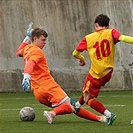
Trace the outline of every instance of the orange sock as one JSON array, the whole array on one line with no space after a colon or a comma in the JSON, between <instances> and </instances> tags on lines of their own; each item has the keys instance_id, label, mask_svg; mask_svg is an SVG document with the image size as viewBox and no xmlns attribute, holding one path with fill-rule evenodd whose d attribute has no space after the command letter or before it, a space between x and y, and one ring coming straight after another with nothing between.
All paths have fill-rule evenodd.
<instances>
[{"instance_id":1,"label":"orange sock","mask_svg":"<svg viewBox=\"0 0 133 133\"><path fill-rule=\"evenodd\" d=\"M52 112L56 115L70 114L74 112L73 111L71 107L67 104L61 104L61 105L54 109Z\"/></svg>"},{"instance_id":2,"label":"orange sock","mask_svg":"<svg viewBox=\"0 0 133 133\"><path fill-rule=\"evenodd\" d=\"M78 112L74 114L82 118L89 119L87 120L99 121L100 117L91 112L90 112L87 110L81 107L79 112Z\"/></svg>"}]
</instances>

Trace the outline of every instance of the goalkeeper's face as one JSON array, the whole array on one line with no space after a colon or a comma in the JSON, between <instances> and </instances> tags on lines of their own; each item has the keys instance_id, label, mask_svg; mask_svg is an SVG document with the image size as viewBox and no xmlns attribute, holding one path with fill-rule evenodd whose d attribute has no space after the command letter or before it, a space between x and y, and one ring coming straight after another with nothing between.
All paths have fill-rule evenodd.
<instances>
[{"instance_id":1,"label":"goalkeeper's face","mask_svg":"<svg viewBox=\"0 0 133 133\"><path fill-rule=\"evenodd\" d=\"M34 37L33 45L35 45L39 47L41 49L43 49L44 45L45 46L47 38L42 35L38 38L39 37Z\"/></svg>"}]
</instances>

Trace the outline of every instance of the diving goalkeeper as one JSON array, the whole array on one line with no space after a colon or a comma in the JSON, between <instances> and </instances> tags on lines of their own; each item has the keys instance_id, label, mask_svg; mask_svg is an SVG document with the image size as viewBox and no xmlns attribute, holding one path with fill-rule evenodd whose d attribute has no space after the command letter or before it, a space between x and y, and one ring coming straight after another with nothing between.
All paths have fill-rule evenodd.
<instances>
[{"instance_id":1,"label":"diving goalkeeper","mask_svg":"<svg viewBox=\"0 0 133 133\"><path fill-rule=\"evenodd\" d=\"M46 116L48 123L51 124L53 123L54 117L58 115L69 114L73 113L78 116L86 119L89 120L97 121L106 122L106 118L103 116L98 116L81 107L81 108L74 107L73 105L75 104L76 100L73 98L69 98L68 96L63 90L55 81L53 77L51 76L44 53L42 50L45 45L46 45L46 41L48 36L47 32L42 29L38 28L32 29L32 24L34 23L30 23L27 31L27 35L19 47L16 52L17 56L22 57L23 57L25 65L24 68L24 74L22 83L23 89L24 91L28 91L31 88L37 101L46 106L54 108L50 111L44 111L44 116Z\"/></svg>"}]
</instances>

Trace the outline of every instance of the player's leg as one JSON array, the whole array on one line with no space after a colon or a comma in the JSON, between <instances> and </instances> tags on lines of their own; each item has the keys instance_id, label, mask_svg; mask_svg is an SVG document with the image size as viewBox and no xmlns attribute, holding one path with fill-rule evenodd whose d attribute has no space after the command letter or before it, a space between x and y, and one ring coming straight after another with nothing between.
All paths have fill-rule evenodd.
<instances>
[{"instance_id":1,"label":"player's leg","mask_svg":"<svg viewBox=\"0 0 133 133\"><path fill-rule=\"evenodd\" d=\"M75 106L80 107L81 106L85 103L84 94L82 94L78 101L75 103ZM85 92L87 90L85 89L89 89L85 86L89 86L90 83L88 81L89 80L88 75L85 80L84 85L82 89L82 92ZM86 83L88 82L88 84Z\"/></svg>"},{"instance_id":2,"label":"player's leg","mask_svg":"<svg viewBox=\"0 0 133 133\"><path fill-rule=\"evenodd\" d=\"M75 107L75 103L77 102L76 99L72 98L68 98L64 103L68 104L73 110L73 111L75 114L76 115L83 118L90 120L97 121L99 121L101 117L96 115L96 114L93 113L89 111L82 107L78 108L79 107Z\"/></svg>"},{"instance_id":3,"label":"player's leg","mask_svg":"<svg viewBox=\"0 0 133 133\"><path fill-rule=\"evenodd\" d=\"M48 112L49 111L44 111L44 116L46 116L49 124L51 124L53 121L55 116L60 115L66 114L70 114L74 112L75 112L75 108L71 105L70 99L64 91L59 87L57 87L59 88L53 91L54 92L49 91L49 94L51 98L52 107L56 107L56 108L55 108L52 110ZM89 120L99 121L103 121L103 118L96 115L90 112L85 109L81 108L78 113L74 113L78 116ZM71 101L75 102L77 101L73 99ZM64 97L63 99L61 98ZM76 111L78 110L77 108ZM55 106L59 106L57 107Z\"/></svg>"},{"instance_id":4,"label":"player's leg","mask_svg":"<svg viewBox=\"0 0 133 133\"><path fill-rule=\"evenodd\" d=\"M33 92L36 99L36 100L42 104L47 105L45 106L51 107L52 103L49 101L48 100L45 96L42 95L42 92L41 94L39 90L41 89L35 89L34 92Z\"/></svg>"},{"instance_id":5,"label":"player's leg","mask_svg":"<svg viewBox=\"0 0 133 133\"><path fill-rule=\"evenodd\" d=\"M79 117L89 120L97 121L106 122L106 118L103 116L99 116L89 111L84 108L80 107L79 109L79 107L75 107L75 103L77 102L76 99L72 98L68 98L65 102L67 104L71 106L71 109L72 107L75 114L76 115Z\"/></svg>"},{"instance_id":6,"label":"player's leg","mask_svg":"<svg viewBox=\"0 0 133 133\"><path fill-rule=\"evenodd\" d=\"M49 124L51 124L53 122L54 118L56 115L69 114L73 112L72 107L71 107L67 104L63 104L66 99L68 99L68 97L66 93L64 93L64 91L58 86L59 87L54 89L56 90L50 89L52 90L48 92L48 89L47 88L43 89L42 88L41 86L39 89L34 90L34 95L37 100L38 101L42 104L43 104L49 107L53 107L60 106L56 108L49 112L48 111L44 111L44 116L46 116Z\"/></svg>"},{"instance_id":7,"label":"player's leg","mask_svg":"<svg viewBox=\"0 0 133 133\"><path fill-rule=\"evenodd\" d=\"M75 113L75 115L77 115L79 117L89 120L102 122L106 122L107 120L105 116L99 116L89 111L82 107L80 107L80 111Z\"/></svg>"},{"instance_id":8,"label":"player's leg","mask_svg":"<svg viewBox=\"0 0 133 133\"><path fill-rule=\"evenodd\" d=\"M49 124L52 124L55 116L59 115L68 114L72 113L74 111L73 107L66 103L67 100L68 102L69 97L67 95L63 90L57 83L53 83L52 86L52 88L48 90L46 94L43 94L48 96L46 96L48 99L52 104L51 103L51 107L55 108L54 109L48 112L49 111L44 111L44 117L45 115L47 119Z\"/></svg>"},{"instance_id":9,"label":"player's leg","mask_svg":"<svg viewBox=\"0 0 133 133\"><path fill-rule=\"evenodd\" d=\"M74 111L73 110L70 105L62 103L62 104L50 111L44 111L44 117L45 115L47 119L49 124L52 124L55 116L60 115L66 114L70 114Z\"/></svg>"},{"instance_id":10,"label":"player's leg","mask_svg":"<svg viewBox=\"0 0 133 133\"><path fill-rule=\"evenodd\" d=\"M105 107L102 103L97 100L93 99L89 99L87 103L90 107L94 109L98 112L106 116L107 120L107 125L112 125L112 124L115 120L117 116L113 113L111 112L107 109Z\"/></svg>"},{"instance_id":11,"label":"player's leg","mask_svg":"<svg viewBox=\"0 0 133 133\"><path fill-rule=\"evenodd\" d=\"M109 82L110 76L111 75L108 75L105 77L101 79L94 79L90 76L92 75L88 75L88 81L86 83L86 87L84 93L84 100L86 103L88 105L95 110L100 113L106 116L108 121L107 124L108 125L112 125L112 124L116 118L116 115L112 113L108 110L106 108L102 103L97 100L93 99L96 98L98 95L100 90L101 84L105 84L108 80Z\"/></svg>"},{"instance_id":12,"label":"player's leg","mask_svg":"<svg viewBox=\"0 0 133 133\"><path fill-rule=\"evenodd\" d=\"M84 98L87 105L90 106L93 109L102 114L104 114L104 112L106 109L105 106L99 101L95 99L90 95L90 92L87 91L84 93ZM89 90L90 91L90 90ZM95 91L96 92L96 91ZM92 94L92 93L91 94ZM96 93L95 93L96 94ZM94 96L94 95L93 96Z\"/></svg>"},{"instance_id":13,"label":"player's leg","mask_svg":"<svg viewBox=\"0 0 133 133\"><path fill-rule=\"evenodd\" d=\"M65 103L63 103L51 111L50 112L46 111L44 111L44 114L47 118L49 124L52 124L54 117L58 115L69 114L73 113L74 112L75 112L75 116L76 115L79 117L89 120L104 122L106 122L106 118L103 116L98 116L95 114L91 112L90 112L87 110L81 107L79 111L77 112L74 111L74 107L70 104L70 98L68 98L68 99L63 102Z\"/></svg>"},{"instance_id":14,"label":"player's leg","mask_svg":"<svg viewBox=\"0 0 133 133\"><path fill-rule=\"evenodd\" d=\"M80 107L84 102L92 108L98 112L104 115L108 118L108 122L107 125L112 125L113 121L116 119L116 115L112 113L108 110L106 109L102 103L97 100L93 99L93 97L97 97L100 90L101 85L104 86L106 82L108 82L111 77L112 70L108 75L100 80L93 79L90 74L87 76L85 81L84 86L82 90L83 94L80 98L79 100L75 105L76 107Z\"/></svg>"},{"instance_id":15,"label":"player's leg","mask_svg":"<svg viewBox=\"0 0 133 133\"><path fill-rule=\"evenodd\" d=\"M82 106L85 102L84 99L84 95L82 94L78 101L75 103L75 106L78 107Z\"/></svg>"}]
</instances>

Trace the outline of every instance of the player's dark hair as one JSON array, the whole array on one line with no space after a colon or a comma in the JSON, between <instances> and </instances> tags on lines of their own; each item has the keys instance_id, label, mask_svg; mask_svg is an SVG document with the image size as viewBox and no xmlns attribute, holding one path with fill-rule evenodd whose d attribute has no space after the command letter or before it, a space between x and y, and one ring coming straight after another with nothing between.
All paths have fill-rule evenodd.
<instances>
[{"instance_id":1,"label":"player's dark hair","mask_svg":"<svg viewBox=\"0 0 133 133\"><path fill-rule=\"evenodd\" d=\"M47 32L42 29L38 28L35 28L31 33L31 41L33 41L33 38L36 36L38 39L42 34L44 37L48 37L48 36Z\"/></svg>"},{"instance_id":2,"label":"player's dark hair","mask_svg":"<svg viewBox=\"0 0 133 133\"><path fill-rule=\"evenodd\" d=\"M104 27L105 25L105 27L108 26L109 26L110 19L107 15L101 14L97 16L94 22L94 23L98 23L100 25L98 26Z\"/></svg>"}]
</instances>

